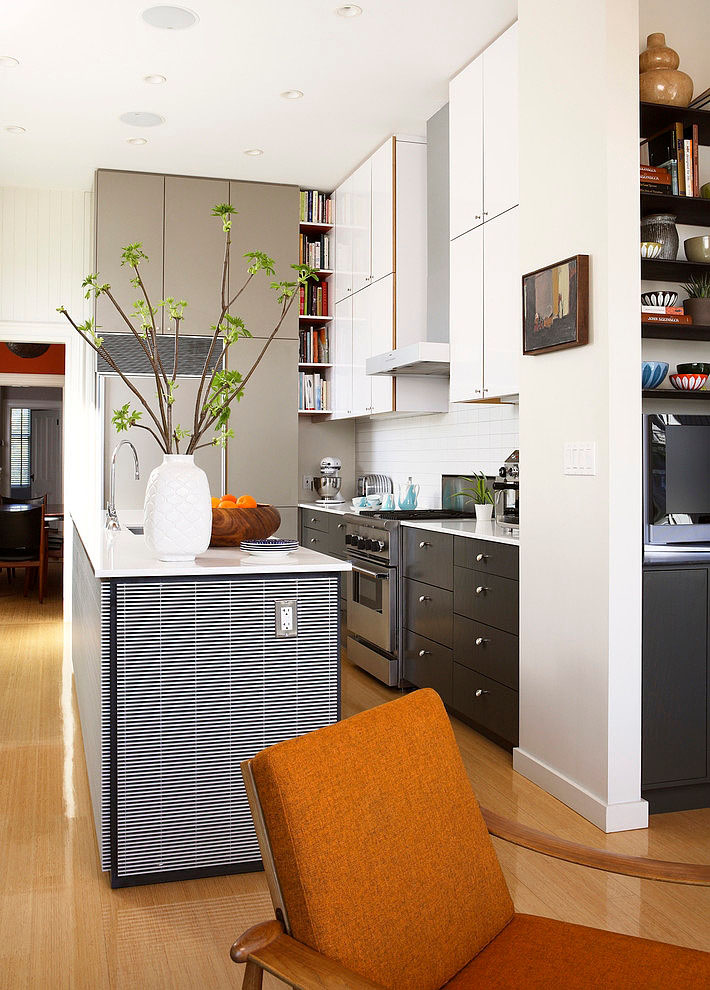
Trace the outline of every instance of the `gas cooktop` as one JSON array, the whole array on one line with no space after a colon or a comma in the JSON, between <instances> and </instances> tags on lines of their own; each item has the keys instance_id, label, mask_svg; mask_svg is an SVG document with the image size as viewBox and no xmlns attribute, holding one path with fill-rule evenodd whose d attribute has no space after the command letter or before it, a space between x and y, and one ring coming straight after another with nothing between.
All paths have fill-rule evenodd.
<instances>
[{"instance_id":1,"label":"gas cooktop","mask_svg":"<svg viewBox=\"0 0 710 990\"><path fill-rule=\"evenodd\" d=\"M471 519L475 518L473 514L464 512L459 510L443 509L386 510L370 509L358 511L360 517L371 517L384 520L402 520L407 521L426 520Z\"/></svg>"}]
</instances>

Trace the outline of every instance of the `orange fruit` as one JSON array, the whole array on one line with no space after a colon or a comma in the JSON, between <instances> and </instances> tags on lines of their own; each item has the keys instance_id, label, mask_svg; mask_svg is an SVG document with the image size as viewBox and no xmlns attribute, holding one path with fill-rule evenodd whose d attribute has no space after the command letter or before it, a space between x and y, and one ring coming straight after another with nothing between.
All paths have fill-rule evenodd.
<instances>
[{"instance_id":1,"label":"orange fruit","mask_svg":"<svg viewBox=\"0 0 710 990\"><path fill-rule=\"evenodd\" d=\"M237 503L237 497L231 494L226 494L221 497L221 501L230 501L234 503Z\"/></svg>"},{"instance_id":2,"label":"orange fruit","mask_svg":"<svg viewBox=\"0 0 710 990\"><path fill-rule=\"evenodd\" d=\"M234 501L228 500L221 500L218 505L218 508L223 509L233 509L237 507Z\"/></svg>"},{"instance_id":3,"label":"orange fruit","mask_svg":"<svg viewBox=\"0 0 710 990\"><path fill-rule=\"evenodd\" d=\"M212 497L211 500L211 504L213 508L218 507L221 500L219 497Z\"/></svg>"},{"instance_id":4,"label":"orange fruit","mask_svg":"<svg viewBox=\"0 0 710 990\"><path fill-rule=\"evenodd\" d=\"M236 504L239 507L248 507L250 508L257 507L257 501L250 495L242 495L237 499Z\"/></svg>"}]
</instances>

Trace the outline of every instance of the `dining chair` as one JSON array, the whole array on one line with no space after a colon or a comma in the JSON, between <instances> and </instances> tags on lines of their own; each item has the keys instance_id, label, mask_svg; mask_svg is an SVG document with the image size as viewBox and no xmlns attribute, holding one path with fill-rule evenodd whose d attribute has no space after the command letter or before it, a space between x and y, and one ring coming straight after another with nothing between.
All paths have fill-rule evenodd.
<instances>
[{"instance_id":1,"label":"dining chair","mask_svg":"<svg viewBox=\"0 0 710 990\"><path fill-rule=\"evenodd\" d=\"M481 810L468 778L444 707L436 692L426 688L336 724L266 749L241 765L276 918L251 928L232 946L231 959L246 965L242 990L261 990L264 970L299 990L514 990L624 990L679 987L690 990L710 987L710 953L516 912L490 834L551 856L625 875L710 885L710 868L626 856L576 845Z\"/></svg>"},{"instance_id":2,"label":"dining chair","mask_svg":"<svg viewBox=\"0 0 710 990\"><path fill-rule=\"evenodd\" d=\"M45 580L46 533L44 523L44 505L31 506L18 504L0 505L0 568L25 568L24 598L28 595L32 573L36 570L38 581L38 592L39 602L43 603Z\"/></svg>"},{"instance_id":3,"label":"dining chair","mask_svg":"<svg viewBox=\"0 0 710 990\"><path fill-rule=\"evenodd\" d=\"M47 492L45 494L28 498L22 498L4 495L0 495L0 506L5 505L38 506L43 505L46 513L47 507ZM15 567L8 567L6 571L9 583L14 582L15 572ZM48 549L51 542L48 538ZM45 578L46 576L46 560L45 562ZM46 521L44 526L48 528Z\"/></svg>"}]
</instances>

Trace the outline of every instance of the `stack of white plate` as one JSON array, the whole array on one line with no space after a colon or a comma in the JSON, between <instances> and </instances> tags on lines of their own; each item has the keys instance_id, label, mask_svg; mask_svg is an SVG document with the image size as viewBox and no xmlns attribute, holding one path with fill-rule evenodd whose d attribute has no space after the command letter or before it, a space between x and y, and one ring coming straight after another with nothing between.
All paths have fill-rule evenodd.
<instances>
[{"instance_id":1,"label":"stack of white plate","mask_svg":"<svg viewBox=\"0 0 710 990\"><path fill-rule=\"evenodd\" d=\"M299 549L300 545L298 541L273 538L262 540L248 540L240 542L240 549L250 555L262 557L281 557L291 553Z\"/></svg>"}]
</instances>

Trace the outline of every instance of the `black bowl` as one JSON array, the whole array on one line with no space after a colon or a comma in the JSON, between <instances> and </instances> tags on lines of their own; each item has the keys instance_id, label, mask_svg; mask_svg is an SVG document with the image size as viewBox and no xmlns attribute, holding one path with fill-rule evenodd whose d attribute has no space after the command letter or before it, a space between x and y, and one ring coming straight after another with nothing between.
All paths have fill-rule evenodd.
<instances>
[{"instance_id":1,"label":"black bowl","mask_svg":"<svg viewBox=\"0 0 710 990\"><path fill-rule=\"evenodd\" d=\"M677 364L677 373L682 374L706 374L710 375L710 363L698 362Z\"/></svg>"}]
</instances>

